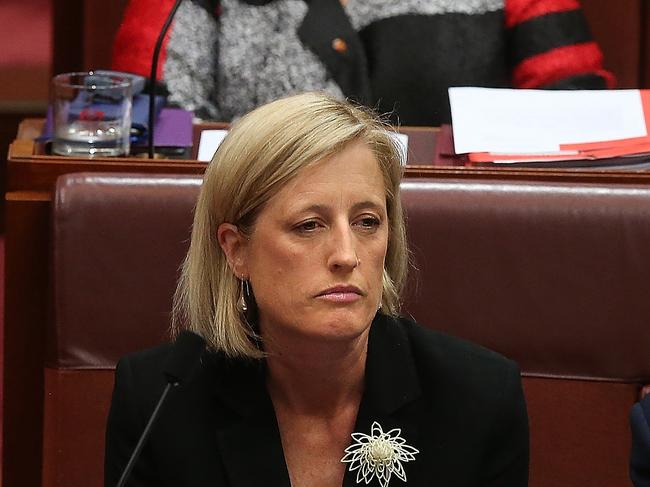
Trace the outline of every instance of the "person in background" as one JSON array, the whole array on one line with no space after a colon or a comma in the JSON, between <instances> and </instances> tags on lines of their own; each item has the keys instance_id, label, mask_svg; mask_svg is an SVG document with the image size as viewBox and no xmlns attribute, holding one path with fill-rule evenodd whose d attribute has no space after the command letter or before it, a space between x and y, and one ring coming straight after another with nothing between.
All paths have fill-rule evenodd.
<instances>
[{"instance_id":1,"label":"person in background","mask_svg":"<svg viewBox=\"0 0 650 487\"><path fill-rule=\"evenodd\" d=\"M630 467L630 476L635 487L650 487L650 394L646 394L640 402L634 405L631 412L630 419L632 434L632 445Z\"/></svg>"},{"instance_id":2,"label":"person in background","mask_svg":"<svg viewBox=\"0 0 650 487\"><path fill-rule=\"evenodd\" d=\"M447 87L465 86L573 89L602 89L614 87L614 77L603 68L601 51L593 40L577 0L403 0L390 2L371 0L186 0L180 7L166 41L159 77L169 90L171 102L195 112L201 118L230 121L260 105L291 93L316 90L356 100L385 113L392 113L392 122L407 125L435 126L451 122ZM173 0L130 0L114 44L113 68L149 76L153 46Z\"/></svg>"},{"instance_id":3,"label":"person in background","mask_svg":"<svg viewBox=\"0 0 650 487\"><path fill-rule=\"evenodd\" d=\"M390 131L368 111L322 94L306 93L266 104L235 122L207 168L195 212L191 240L175 298L174 330L190 329L209 343L194 376L171 392L134 469L130 485L139 487L218 486L327 487L386 486L524 487L528 485L528 420L518 365L492 351L420 326L398 314L408 266L408 251L400 195L400 151ZM105 486L114 487L165 385L164 364L173 347L165 345L126 357L118 363L106 435Z\"/></svg>"}]
</instances>

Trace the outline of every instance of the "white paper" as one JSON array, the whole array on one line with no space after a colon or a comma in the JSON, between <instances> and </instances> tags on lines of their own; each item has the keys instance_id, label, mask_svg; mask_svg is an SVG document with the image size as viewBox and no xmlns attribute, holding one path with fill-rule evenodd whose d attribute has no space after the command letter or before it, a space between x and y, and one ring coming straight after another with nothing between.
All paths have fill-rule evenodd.
<instances>
[{"instance_id":1,"label":"white paper","mask_svg":"<svg viewBox=\"0 0 650 487\"><path fill-rule=\"evenodd\" d=\"M228 133L228 130L202 130L200 139L197 160L207 162L211 161L214 154L225 137Z\"/></svg>"},{"instance_id":2,"label":"white paper","mask_svg":"<svg viewBox=\"0 0 650 487\"><path fill-rule=\"evenodd\" d=\"M520 154L551 153L560 149L560 144L594 142L646 136L647 132L639 90L575 90L571 91L495 89L467 87L456 87L449 90L455 151L459 154L475 152L491 152Z\"/></svg>"}]
</instances>

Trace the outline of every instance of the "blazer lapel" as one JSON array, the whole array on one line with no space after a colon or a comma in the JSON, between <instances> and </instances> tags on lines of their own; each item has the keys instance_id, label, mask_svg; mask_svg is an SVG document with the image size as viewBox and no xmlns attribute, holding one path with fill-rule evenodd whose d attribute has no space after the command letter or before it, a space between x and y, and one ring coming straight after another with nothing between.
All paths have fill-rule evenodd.
<instances>
[{"instance_id":1,"label":"blazer lapel","mask_svg":"<svg viewBox=\"0 0 650 487\"><path fill-rule=\"evenodd\" d=\"M385 433L395 428L401 429L400 436L405 439L407 444L419 448L417 420L420 415L414 412L417 407L417 400L422 394L416 369L411 352L408 337L401 326L385 315L378 314L373 323L369 338L365 377L365 388L354 431L370 435L373 422L379 423ZM357 471L351 472L347 469L343 485L347 487L359 486L356 480ZM404 463L404 467L409 480L409 463Z\"/></svg>"},{"instance_id":2,"label":"blazer lapel","mask_svg":"<svg viewBox=\"0 0 650 487\"><path fill-rule=\"evenodd\" d=\"M351 24L339 0L312 0L307 2L309 8L298 30L298 36L303 44L312 50L326 67L346 97L354 99L361 103L370 103L370 85L365 51L361 40Z\"/></svg>"},{"instance_id":3,"label":"blazer lapel","mask_svg":"<svg viewBox=\"0 0 650 487\"><path fill-rule=\"evenodd\" d=\"M220 373L215 390L223 409L216 430L218 448L228 479L232 485L256 485L291 486L282 448L280 435L272 403L266 389L264 368L261 362L253 361L248 362L238 361L233 364L219 367Z\"/></svg>"}]
</instances>

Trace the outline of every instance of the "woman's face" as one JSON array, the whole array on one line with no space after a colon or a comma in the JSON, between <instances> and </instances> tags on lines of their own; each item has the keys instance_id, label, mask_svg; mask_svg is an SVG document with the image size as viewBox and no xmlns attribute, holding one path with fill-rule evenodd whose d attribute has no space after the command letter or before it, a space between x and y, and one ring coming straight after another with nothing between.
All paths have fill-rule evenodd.
<instances>
[{"instance_id":1,"label":"woman's face","mask_svg":"<svg viewBox=\"0 0 650 487\"><path fill-rule=\"evenodd\" d=\"M259 310L262 336L273 337L297 335L330 340L343 340L357 337L367 330L381 302L382 290L382 276L388 240L388 224L385 187L379 165L370 149L363 142L356 142L338 154L303 170L268 202L258 216L250 239L242 243L242 272L249 277Z\"/></svg>"}]
</instances>

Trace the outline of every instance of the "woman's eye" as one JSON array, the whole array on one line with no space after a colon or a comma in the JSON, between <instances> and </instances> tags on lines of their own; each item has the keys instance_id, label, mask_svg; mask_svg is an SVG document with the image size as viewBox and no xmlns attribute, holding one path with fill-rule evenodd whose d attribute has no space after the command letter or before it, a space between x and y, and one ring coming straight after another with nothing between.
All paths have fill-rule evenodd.
<instances>
[{"instance_id":1,"label":"woman's eye","mask_svg":"<svg viewBox=\"0 0 650 487\"><path fill-rule=\"evenodd\" d=\"M313 220L309 220L304 222L297 225L296 229L301 232L311 232L317 229L319 225L317 221Z\"/></svg>"},{"instance_id":2,"label":"woman's eye","mask_svg":"<svg viewBox=\"0 0 650 487\"><path fill-rule=\"evenodd\" d=\"M357 225L364 229L373 229L377 228L380 224L380 220L378 218L374 217L364 217L357 222Z\"/></svg>"}]
</instances>

